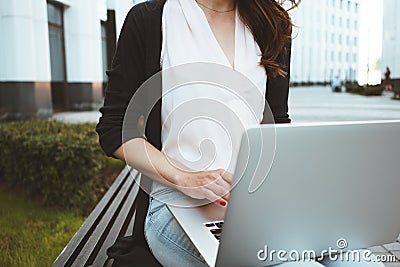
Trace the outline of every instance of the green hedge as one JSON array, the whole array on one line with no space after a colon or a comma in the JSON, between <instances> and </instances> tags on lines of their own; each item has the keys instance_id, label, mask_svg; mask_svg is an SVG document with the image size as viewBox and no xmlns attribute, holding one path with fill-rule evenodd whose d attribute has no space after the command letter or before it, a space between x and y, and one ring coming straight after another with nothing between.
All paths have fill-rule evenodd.
<instances>
[{"instance_id":1,"label":"green hedge","mask_svg":"<svg viewBox=\"0 0 400 267\"><path fill-rule=\"evenodd\" d=\"M56 206L71 209L77 209L85 213L92 209L94 205L112 182L112 175L119 171L123 165L106 157L99 146L94 124L67 124L59 122L43 120L33 120L22 122L0 123L0 180L4 181L9 185L32 196L38 197L46 206Z\"/></svg>"},{"instance_id":2,"label":"green hedge","mask_svg":"<svg viewBox=\"0 0 400 267\"><path fill-rule=\"evenodd\" d=\"M400 100L400 87L394 87L393 90L394 96L393 94L393 99L398 100Z\"/></svg>"},{"instance_id":3,"label":"green hedge","mask_svg":"<svg viewBox=\"0 0 400 267\"><path fill-rule=\"evenodd\" d=\"M346 87L346 92L348 93L357 94L365 96L381 96L384 89L384 85L368 86L364 87L357 84L352 83L348 83L344 86Z\"/></svg>"}]
</instances>

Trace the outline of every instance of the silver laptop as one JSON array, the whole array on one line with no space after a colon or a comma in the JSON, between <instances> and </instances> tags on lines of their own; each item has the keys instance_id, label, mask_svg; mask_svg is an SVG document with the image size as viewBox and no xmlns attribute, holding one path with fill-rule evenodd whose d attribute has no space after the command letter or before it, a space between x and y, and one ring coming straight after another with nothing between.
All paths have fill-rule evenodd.
<instances>
[{"instance_id":1,"label":"silver laptop","mask_svg":"<svg viewBox=\"0 0 400 267\"><path fill-rule=\"evenodd\" d=\"M249 129L243 137L234 177L234 184L227 209L213 204L195 208L185 208L168 205L168 208L196 247L210 266L270 266L282 261L270 251L296 251L301 255L306 251L314 251L317 256L329 249L351 250L394 242L400 232L400 121L382 121L378 122L334 123L291 125L275 125L276 137L276 150L272 165L269 167L270 154L267 150L273 149L275 142L270 142L271 125L262 126L261 129ZM264 182L252 191L250 185L254 178Z\"/></svg>"}]
</instances>

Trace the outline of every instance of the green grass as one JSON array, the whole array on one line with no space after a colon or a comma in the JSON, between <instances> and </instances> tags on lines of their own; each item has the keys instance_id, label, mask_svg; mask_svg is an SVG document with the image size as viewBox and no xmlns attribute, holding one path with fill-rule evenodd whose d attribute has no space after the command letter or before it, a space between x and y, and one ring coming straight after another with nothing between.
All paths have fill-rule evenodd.
<instances>
[{"instance_id":1,"label":"green grass","mask_svg":"<svg viewBox=\"0 0 400 267\"><path fill-rule=\"evenodd\" d=\"M81 216L76 215L72 212L68 211L55 210L50 208L44 208L35 202L5 191L4 189L0 189L0 266L11 267L50 266L65 246L86 219Z\"/></svg>"}]
</instances>

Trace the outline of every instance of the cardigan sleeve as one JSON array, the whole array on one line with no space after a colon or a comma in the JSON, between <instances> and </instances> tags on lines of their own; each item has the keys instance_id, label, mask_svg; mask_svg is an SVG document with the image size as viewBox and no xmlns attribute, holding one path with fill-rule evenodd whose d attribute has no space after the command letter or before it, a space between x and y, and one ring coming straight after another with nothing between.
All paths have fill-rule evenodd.
<instances>
[{"instance_id":1,"label":"cardigan sleeve","mask_svg":"<svg viewBox=\"0 0 400 267\"><path fill-rule=\"evenodd\" d=\"M143 5L140 4L133 7L129 12L124 22L119 38L116 51L112 62L111 69L107 71L108 81L105 93L104 105L100 110L102 115L96 127L96 130L99 136L99 141L102 148L108 156L112 156L116 149L122 145L122 130L125 113L132 97L136 91L145 80L145 48L143 20L143 12L142 14ZM145 134L135 127L131 127L129 134L129 139L138 138L143 138ZM135 118L137 124L140 118Z\"/></svg>"},{"instance_id":2,"label":"cardigan sleeve","mask_svg":"<svg viewBox=\"0 0 400 267\"><path fill-rule=\"evenodd\" d=\"M291 121L289 117L288 110L289 83L290 81L290 71L291 49L291 42L288 42L286 49L287 53L279 55L278 61L284 65L284 71L288 73L285 77L279 76L272 78L268 79L267 84L266 100L269 105L273 115L275 123L290 123ZM267 118L271 116L265 115L263 117ZM263 121L263 123L271 123L269 122Z\"/></svg>"}]
</instances>

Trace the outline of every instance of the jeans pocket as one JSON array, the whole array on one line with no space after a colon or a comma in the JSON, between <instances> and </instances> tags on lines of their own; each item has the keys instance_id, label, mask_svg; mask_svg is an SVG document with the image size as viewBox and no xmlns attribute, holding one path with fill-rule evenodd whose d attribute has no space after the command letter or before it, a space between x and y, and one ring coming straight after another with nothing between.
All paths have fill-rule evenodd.
<instances>
[{"instance_id":1,"label":"jeans pocket","mask_svg":"<svg viewBox=\"0 0 400 267\"><path fill-rule=\"evenodd\" d=\"M151 217L156 213L162 209L164 206L165 208L165 203L163 203L151 197L150 204L149 202L149 207L147 215L147 217Z\"/></svg>"}]
</instances>

